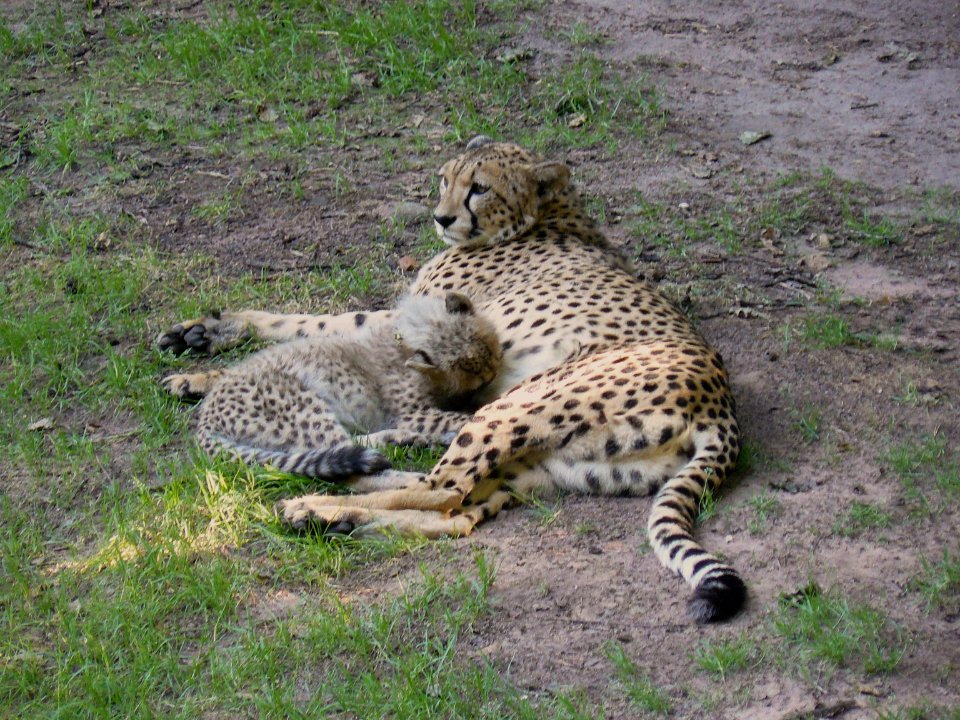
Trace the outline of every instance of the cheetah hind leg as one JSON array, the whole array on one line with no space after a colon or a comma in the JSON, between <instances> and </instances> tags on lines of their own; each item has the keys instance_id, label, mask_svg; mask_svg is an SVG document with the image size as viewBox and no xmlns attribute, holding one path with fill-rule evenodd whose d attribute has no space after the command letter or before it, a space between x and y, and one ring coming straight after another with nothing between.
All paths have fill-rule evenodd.
<instances>
[{"instance_id":1,"label":"cheetah hind leg","mask_svg":"<svg viewBox=\"0 0 960 720\"><path fill-rule=\"evenodd\" d=\"M393 532L405 537L425 537L429 539L444 537L466 537L481 522L497 515L503 507L512 502L514 498L510 491L496 490L484 501L448 512L432 510L374 508L322 503L351 497L310 496L279 502L277 508L283 522L292 529L302 532L316 529L327 535L351 534L355 537L365 537L384 532Z\"/></svg>"},{"instance_id":2,"label":"cheetah hind leg","mask_svg":"<svg viewBox=\"0 0 960 720\"><path fill-rule=\"evenodd\" d=\"M534 495L540 490L549 486L550 476L542 465L534 466L524 463L516 463L504 469L504 473L488 476L473 491L465 504L448 511L422 509L374 507L370 499L376 497L377 505L389 498L408 503L418 498L422 507L435 505L445 491L424 491L392 496L386 492L355 496L307 496L279 502L277 508L283 522L294 530L303 531L315 528L326 534L350 534L359 537L390 530L406 537L462 537L470 534L477 524L493 518L505 507L521 498ZM415 489L427 484L426 476L387 470L382 476L393 476L392 482L412 483ZM349 488L368 487L380 476L368 476L351 482ZM453 493L445 499L447 503L459 501L459 493ZM515 476L508 484L503 478L511 475Z\"/></svg>"}]
</instances>

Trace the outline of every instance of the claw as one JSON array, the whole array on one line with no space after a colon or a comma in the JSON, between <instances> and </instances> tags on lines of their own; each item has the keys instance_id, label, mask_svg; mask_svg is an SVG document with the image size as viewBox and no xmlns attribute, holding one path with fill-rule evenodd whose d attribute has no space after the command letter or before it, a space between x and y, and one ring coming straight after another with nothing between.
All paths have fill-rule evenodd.
<instances>
[{"instance_id":1,"label":"claw","mask_svg":"<svg viewBox=\"0 0 960 720\"><path fill-rule=\"evenodd\" d=\"M206 350L209 345L209 340L206 335L206 327L201 324L196 324L187 330L183 335L183 341L191 348L197 350Z\"/></svg>"},{"instance_id":2,"label":"claw","mask_svg":"<svg viewBox=\"0 0 960 720\"><path fill-rule=\"evenodd\" d=\"M160 350L172 352L177 355L181 355L189 349L183 338L183 329L182 325L176 325L169 331L160 335L157 339L157 344Z\"/></svg>"}]
</instances>

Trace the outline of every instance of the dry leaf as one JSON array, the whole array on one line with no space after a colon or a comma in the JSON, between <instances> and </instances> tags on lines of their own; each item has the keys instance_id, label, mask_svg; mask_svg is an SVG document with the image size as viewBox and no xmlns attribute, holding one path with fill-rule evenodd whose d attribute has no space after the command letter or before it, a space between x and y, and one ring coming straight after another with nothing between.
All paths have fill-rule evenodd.
<instances>
[{"instance_id":1,"label":"dry leaf","mask_svg":"<svg viewBox=\"0 0 960 720\"><path fill-rule=\"evenodd\" d=\"M279 117L278 113L273 108L265 107L258 112L258 119L263 122L268 123L272 123L277 121Z\"/></svg>"},{"instance_id":2,"label":"dry leaf","mask_svg":"<svg viewBox=\"0 0 960 720\"><path fill-rule=\"evenodd\" d=\"M30 431L39 431L48 430L54 427L54 421L49 417L45 417L28 425L27 428Z\"/></svg>"},{"instance_id":3,"label":"dry leaf","mask_svg":"<svg viewBox=\"0 0 960 720\"><path fill-rule=\"evenodd\" d=\"M573 128L577 128L582 126L586 123L587 119L586 115L579 113L571 118L568 122L568 127Z\"/></svg>"},{"instance_id":4,"label":"dry leaf","mask_svg":"<svg viewBox=\"0 0 960 720\"><path fill-rule=\"evenodd\" d=\"M822 253L817 252L801 257L801 264L816 273L821 272L832 266L832 261Z\"/></svg>"},{"instance_id":5,"label":"dry leaf","mask_svg":"<svg viewBox=\"0 0 960 720\"><path fill-rule=\"evenodd\" d=\"M767 138L771 137L771 133L768 131L744 131L739 137L741 143L748 146L759 142Z\"/></svg>"},{"instance_id":6,"label":"dry leaf","mask_svg":"<svg viewBox=\"0 0 960 720\"><path fill-rule=\"evenodd\" d=\"M419 267L419 263L417 259L409 255L398 258L397 265L400 270L404 272L411 272L417 270Z\"/></svg>"}]
</instances>

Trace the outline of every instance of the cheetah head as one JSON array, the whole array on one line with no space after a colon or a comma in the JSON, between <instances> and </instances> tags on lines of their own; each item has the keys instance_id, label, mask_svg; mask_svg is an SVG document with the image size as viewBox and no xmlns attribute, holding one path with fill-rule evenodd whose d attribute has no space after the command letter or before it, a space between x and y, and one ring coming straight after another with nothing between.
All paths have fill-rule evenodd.
<instances>
[{"instance_id":1,"label":"cheetah head","mask_svg":"<svg viewBox=\"0 0 960 720\"><path fill-rule=\"evenodd\" d=\"M443 407L449 407L468 397L491 382L495 378L500 367L501 349L496 331L492 323L476 311L469 297L449 291L444 298L413 296L405 298L398 307L397 335L410 354L405 365L424 375L430 382L436 399Z\"/></svg>"},{"instance_id":2,"label":"cheetah head","mask_svg":"<svg viewBox=\"0 0 960 720\"><path fill-rule=\"evenodd\" d=\"M494 142L482 137L472 139L463 154L447 162L440 170L440 200L434 212L435 225L438 235L447 245L471 247L496 244L520 235L534 226L540 217L540 209L551 199L564 191L570 183L570 170L562 163L541 161L531 153L514 144Z\"/></svg>"}]
</instances>

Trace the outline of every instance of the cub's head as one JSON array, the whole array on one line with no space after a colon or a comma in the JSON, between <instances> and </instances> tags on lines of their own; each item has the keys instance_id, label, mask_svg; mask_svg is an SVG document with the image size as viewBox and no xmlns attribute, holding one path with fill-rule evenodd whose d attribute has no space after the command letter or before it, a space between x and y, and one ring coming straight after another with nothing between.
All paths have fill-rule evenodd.
<instances>
[{"instance_id":1,"label":"cub's head","mask_svg":"<svg viewBox=\"0 0 960 720\"><path fill-rule=\"evenodd\" d=\"M570 182L570 170L562 163L541 161L536 156L514 144L494 142L482 136L471 140L463 154L447 162L440 170L440 200L434 213L436 231L443 241L453 246L478 246L495 244L522 234L536 223L540 215L540 208L548 201L566 189Z\"/></svg>"},{"instance_id":2,"label":"cub's head","mask_svg":"<svg viewBox=\"0 0 960 720\"><path fill-rule=\"evenodd\" d=\"M398 339L410 354L406 365L425 376L431 383L435 396L445 407L455 405L494 379L500 367L501 353L499 341L492 323L476 312L470 299L463 295L450 292L443 298L418 296L405 298L398 307L397 327Z\"/></svg>"}]
</instances>

